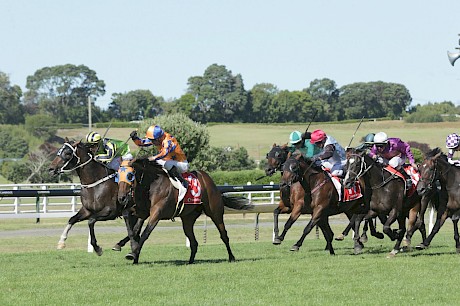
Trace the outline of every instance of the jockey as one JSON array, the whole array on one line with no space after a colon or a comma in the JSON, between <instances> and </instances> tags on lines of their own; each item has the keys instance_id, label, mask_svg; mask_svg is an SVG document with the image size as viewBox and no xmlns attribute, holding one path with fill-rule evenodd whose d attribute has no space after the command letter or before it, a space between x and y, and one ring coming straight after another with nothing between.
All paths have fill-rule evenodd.
<instances>
[{"instance_id":1,"label":"jockey","mask_svg":"<svg viewBox=\"0 0 460 306\"><path fill-rule=\"evenodd\" d=\"M288 146L289 150L289 152L293 153L296 151L300 152L303 157L306 157L310 158L316 154L320 152L320 149L315 145L306 140L311 138L311 134L310 132L306 132L302 134L298 131L294 131L290 134L289 141L290 145Z\"/></svg>"},{"instance_id":2,"label":"jockey","mask_svg":"<svg viewBox=\"0 0 460 306\"><path fill-rule=\"evenodd\" d=\"M460 137L457 133L453 133L449 135L448 135L446 139L446 148L448 149L448 153L447 157L449 163L454 165L456 166L460 166L460 160L456 160L452 159L455 152L456 151L460 151Z\"/></svg>"},{"instance_id":3,"label":"jockey","mask_svg":"<svg viewBox=\"0 0 460 306\"><path fill-rule=\"evenodd\" d=\"M332 175L337 176L343 176L343 168L346 163L346 159L345 152L344 148L331 136L327 135L324 131L320 130L316 130L311 133L310 143L314 144L322 150L317 154L313 156L313 161L320 161L325 168L330 169Z\"/></svg>"},{"instance_id":4,"label":"jockey","mask_svg":"<svg viewBox=\"0 0 460 306\"><path fill-rule=\"evenodd\" d=\"M157 149L159 153L156 155L148 157L149 161L155 161L161 165L167 170L169 175L176 180L182 183L182 187L188 188L188 181L181 176L181 173L187 172L189 165L187 159L176 138L163 130L159 125L153 125L148 128L144 139L139 138L136 131L131 132L130 137L137 146L144 147L148 147L154 145Z\"/></svg>"},{"instance_id":5,"label":"jockey","mask_svg":"<svg viewBox=\"0 0 460 306\"><path fill-rule=\"evenodd\" d=\"M402 167L406 159L407 158L414 169L419 170L415 162L414 157L409 145L405 142L398 138L388 138L387 134L383 132L380 132L375 135L374 140L374 145L371 150L369 154L371 157L377 160L380 156L380 162L385 165L389 165L401 173L406 179L406 189L410 189L412 185L412 181L410 177Z\"/></svg>"},{"instance_id":6,"label":"jockey","mask_svg":"<svg viewBox=\"0 0 460 306\"><path fill-rule=\"evenodd\" d=\"M122 160L132 160L133 158L132 154L130 153L130 149L127 143L120 140L106 138L102 138L100 134L92 131L86 135L84 141L89 148L92 152L94 156L94 160L104 163L109 168L118 171Z\"/></svg>"}]
</instances>

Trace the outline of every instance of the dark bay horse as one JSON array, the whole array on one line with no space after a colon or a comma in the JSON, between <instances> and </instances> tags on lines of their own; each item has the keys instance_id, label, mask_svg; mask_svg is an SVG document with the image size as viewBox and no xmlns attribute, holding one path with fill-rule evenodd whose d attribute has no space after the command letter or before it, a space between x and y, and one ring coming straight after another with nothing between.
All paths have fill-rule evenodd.
<instances>
[{"instance_id":1,"label":"dark bay horse","mask_svg":"<svg viewBox=\"0 0 460 306\"><path fill-rule=\"evenodd\" d=\"M438 148L436 148L426 154L425 159L420 168L421 179L417 188L418 192L423 195L433 191L436 187L435 183L438 179L441 184L441 202L438 209L438 213L436 222L430 234L421 244L416 247L418 249L424 249L428 247L434 237L438 232L448 217L452 218L454 229L454 238L456 245L456 252L460 254L460 241L458 229L458 225L460 210L460 169L447 161L447 156Z\"/></svg>"},{"instance_id":2,"label":"dark bay horse","mask_svg":"<svg viewBox=\"0 0 460 306\"><path fill-rule=\"evenodd\" d=\"M300 154L295 157L291 157L287 159L283 166L282 185L294 186L296 182L300 182L305 192L304 208L311 215L311 219L305 228L301 237L291 248L291 251L298 251L302 245L306 237L317 223L321 229L327 242L327 247L331 255L335 254L333 247L332 248L333 233L328 220L329 216L347 212L351 216L355 214L359 215L367 212L362 198L347 202L340 202L338 193L334 184L328 174L321 168L317 166L308 159L304 159ZM354 252L357 254L362 251L363 245L358 236L359 232L358 230L362 217L359 221L355 221L354 232ZM295 220L290 217L279 239L283 240L287 231Z\"/></svg>"},{"instance_id":3,"label":"dark bay horse","mask_svg":"<svg viewBox=\"0 0 460 306\"><path fill-rule=\"evenodd\" d=\"M150 162L145 158L135 160L132 164L135 180L131 181L120 180L118 194L119 202L124 202L126 198L134 194L135 214L139 219L148 221L140 237L136 237L139 226L143 221L139 222L134 228L128 228L128 234L131 238L132 252L125 257L133 260L134 265L138 263L141 250L145 242L160 220L172 220L176 215L176 206L178 195L178 191L172 184L169 177L160 165L155 162ZM197 171L196 175L201 186L194 185L195 191L201 193L201 204L186 204L178 216L181 218L184 233L190 242L191 253L188 263L193 263L198 249L198 245L193 228L197 218L204 212L215 224L226 247L230 261L236 261L231 250L227 233L224 223L224 207L240 210L249 210L253 208L245 198L229 196L220 192L211 177L204 171Z\"/></svg>"},{"instance_id":4,"label":"dark bay horse","mask_svg":"<svg viewBox=\"0 0 460 306\"><path fill-rule=\"evenodd\" d=\"M384 233L388 235L391 240L396 240L396 245L387 257L393 257L399 252L402 240L406 231L406 216L410 217L409 224L414 225L417 219L417 213L420 209L420 204L421 198L416 191L411 197L405 197L405 182L400 178L385 170L383 166L375 161L363 150L356 150L352 148L347 150L347 158L346 173L344 183L345 187L351 187L357 179L365 186L372 189L369 206L370 210L364 218L366 220L379 214L387 215L388 217L383 227ZM416 226L412 226L406 238L409 245L411 236L417 228ZM396 221L398 221L398 230L392 230L390 226Z\"/></svg>"},{"instance_id":5,"label":"dark bay horse","mask_svg":"<svg viewBox=\"0 0 460 306\"><path fill-rule=\"evenodd\" d=\"M81 181L81 198L82 206L78 212L70 218L67 225L62 234L58 243L58 249L65 248L65 240L67 239L68 233L74 224L81 221L88 220L88 224L91 238L91 244L98 256L102 255L102 249L97 243L94 228L96 222L100 221L113 220L122 215L123 206L117 200L118 185L115 181L116 173L102 164L94 160L90 149L81 142L70 142L67 138L65 142L59 150L55 159L51 162L49 170L51 175L55 175L65 172L76 171ZM125 241L129 241L126 237Z\"/></svg>"},{"instance_id":6,"label":"dark bay horse","mask_svg":"<svg viewBox=\"0 0 460 306\"><path fill-rule=\"evenodd\" d=\"M281 243L284 238L285 234L284 234L280 240L279 231L279 214L290 214L290 216L285 226L285 233L291 226L299 218L301 214L311 214L311 208L305 206L304 198L305 193L300 183L293 183L290 187L286 184L281 184L280 189L280 200L278 206L274 211L274 235L273 244L278 245ZM278 171L282 171L283 165L290 154L289 149L287 145L278 145L274 144L266 156L267 164L265 168L265 172L267 176L271 176ZM376 231L374 224L371 221L369 224L372 235L380 239L383 239L383 234ZM368 225L367 221L364 226L364 231L361 237L360 242L367 242L367 237L366 233ZM347 210L345 213L350 221L349 227L354 228L354 220ZM286 225L289 227L286 229Z\"/></svg>"}]
</instances>

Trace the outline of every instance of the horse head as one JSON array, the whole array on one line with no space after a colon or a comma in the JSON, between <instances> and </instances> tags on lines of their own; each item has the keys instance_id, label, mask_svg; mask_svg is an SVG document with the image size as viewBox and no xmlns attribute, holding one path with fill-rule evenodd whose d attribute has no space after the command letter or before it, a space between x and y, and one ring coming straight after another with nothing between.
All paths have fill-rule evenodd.
<instances>
[{"instance_id":1,"label":"horse head","mask_svg":"<svg viewBox=\"0 0 460 306\"><path fill-rule=\"evenodd\" d=\"M276 171L281 170L283 165L287 158L288 154L288 149L287 145L280 146L275 144L274 144L272 148L266 156L267 161L267 165L265 169L265 174L268 176L272 176Z\"/></svg>"},{"instance_id":2,"label":"horse head","mask_svg":"<svg viewBox=\"0 0 460 306\"><path fill-rule=\"evenodd\" d=\"M345 170L345 177L343 182L344 188L353 188L354 184L364 173L366 167L365 162L365 157L366 151L357 150L353 148L348 148L346 152L347 163L344 168Z\"/></svg>"},{"instance_id":3,"label":"horse head","mask_svg":"<svg viewBox=\"0 0 460 306\"><path fill-rule=\"evenodd\" d=\"M440 148L435 148L426 154L425 159L419 168L420 180L417 186L417 191L419 195L423 196L434 188L434 184L437 179L439 179L438 163L438 159L442 154Z\"/></svg>"},{"instance_id":4,"label":"horse head","mask_svg":"<svg viewBox=\"0 0 460 306\"><path fill-rule=\"evenodd\" d=\"M117 181L118 179L118 201L125 206L128 203L134 199L134 191L136 183L135 176L135 171L133 166L129 164L129 161L125 160L121 164L118 170Z\"/></svg>"},{"instance_id":5,"label":"horse head","mask_svg":"<svg viewBox=\"0 0 460 306\"><path fill-rule=\"evenodd\" d=\"M287 186L289 187L296 182L300 180L302 174L301 171L301 167L299 159L299 156L290 156L284 163L282 169L281 186Z\"/></svg>"},{"instance_id":6,"label":"horse head","mask_svg":"<svg viewBox=\"0 0 460 306\"><path fill-rule=\"evenodd\" d=\"M61 173L68 172L72 171L85 165L93 159L88 149L79 141L75 141L71 142L66 138L64 143L62 147L58 150L57 155L51 163L48 170L51 175L56 175Z\"/></svg>"}]
</instances>

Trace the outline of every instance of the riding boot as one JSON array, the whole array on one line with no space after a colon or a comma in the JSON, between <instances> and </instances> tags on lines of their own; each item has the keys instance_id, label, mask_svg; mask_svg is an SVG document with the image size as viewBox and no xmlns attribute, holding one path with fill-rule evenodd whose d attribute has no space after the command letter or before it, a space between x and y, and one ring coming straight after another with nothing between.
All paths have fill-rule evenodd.
<instances>
[{"instance_id":1,"label":"riding boot","mask_svg":"<svg viewBox=\"0 0 460 306\"><path fill-rule=\"evenodd\" d=\"M402 166L399 171L404 177L405 178L406 190L407 190L411 189L412 185L412 180L409 174L407 174L405 170L404 170Z\"/></svg>"},{"instance_id":2,"label":"riding boot","mask_svg":"<svg viewBox=\"0 0 460 306\"><path fill-rule=\"evenodd\" d=\"M184 188L188 189L188 181L181 176L183 175L180 174L175 166L174 166L169 170L168 171L169 175L174 178L180 181Z\"/></svg>"}]
</instances>

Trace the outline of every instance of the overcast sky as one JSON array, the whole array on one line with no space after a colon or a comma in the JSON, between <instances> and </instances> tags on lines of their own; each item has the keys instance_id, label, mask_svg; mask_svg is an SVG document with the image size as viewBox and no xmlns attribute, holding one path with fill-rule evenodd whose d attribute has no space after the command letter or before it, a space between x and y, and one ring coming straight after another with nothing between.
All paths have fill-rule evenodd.
<instances>
[{"instance_id":1,"label":"overcast sky","mask_svg":"<svg viewBox=\"0 0 460 306\"><path fill-rule=\"evenodd\" d=\"M211 0L207 1L145 0L126 1L90 0L71 1L53 0L0 0L0 27L2 32L0 50L0 70L8 74L12 83L20 86L25 91L26 78L40 68L66 64L85 65L96 72L98 77L106 82L106 95L98 99L97 105L106 109L112 93L122 93L138 89L149 89L155 95L167 98L179 97L185 93L189 76L202 76L206 68L214 63L223 65L235 75L242 74L246 90L259 83L272 83L282 90L300 90L307 87L313 79L328 78L334 80L338 87L357 82L383 81L403 84L409 89L414 104L430 102L451 101L460 106L460 61L452 68L447 57L447 51L456 52L459 45L460 1L395 0L379 1L318 0L272 1L233 0L229 1Z\"/></svg>"}]
</instances>

